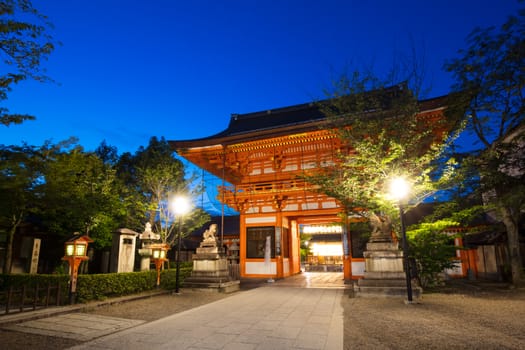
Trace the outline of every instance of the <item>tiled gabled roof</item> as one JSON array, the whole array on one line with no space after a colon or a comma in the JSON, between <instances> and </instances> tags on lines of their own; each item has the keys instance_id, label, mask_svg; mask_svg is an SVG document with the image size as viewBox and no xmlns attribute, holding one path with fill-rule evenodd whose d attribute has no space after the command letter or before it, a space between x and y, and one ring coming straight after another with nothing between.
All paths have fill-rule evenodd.
<instances>
[{"instance_id":1,"label":"tiled gabled roof","mask_svg":"<svg viewBox=\"0 0 525 350\"><path fill-rule=\"evenodd\" d=\"M320 106L314 103L308 103L288 107L244 114L232 114L228 128L214 135L208 137L190 140L174 141L169 142L176 149L191 147L207 146L218 144L227 144L234 141L254 140L260 138L267 137L268 135L277 136L276 130L280 130L285 133L289 133L291 129L295 132L301 132L318 128L319 123L323 121L327 117L320 111Z\"/></svg>"},{"instance_id":2,"label":"tiled gabled roof","mask_svg":"<svg viewBox=\"0 0 525 350\"><path fill-rule=\"evenodd\" d=\"M254 140L259 138L280 136L282 134L296 133L314 130L318 130L322 122L326 120L326 117L322 111L322 105L328 103L329 100L302 104L269 110L243 114L232 114L228 128L214 135L208 137L190 140L174 141L170 141L171 145L176 149L224 144L235 142L241 142L247 140ZM422 112L423 111L444 107L446 96L442 97L419 101ZM404 89L404 86L399 85L385 90L394 89Z\"/></svg>"},{"instance_id":3,"label":"tiled gabled roof","mask_svg":"<svg viewBox=\"0 0 525 350\"><path fill-rule=\"evenodd\" d=\"M319 105L312 103L264 111L245 114L234 114L231 116L230 123L226 131L231 135L259 130L263 130L286 126L298 126L302 124L324 120L325 116L320 109Z\"/></svg>"}]
</instances>

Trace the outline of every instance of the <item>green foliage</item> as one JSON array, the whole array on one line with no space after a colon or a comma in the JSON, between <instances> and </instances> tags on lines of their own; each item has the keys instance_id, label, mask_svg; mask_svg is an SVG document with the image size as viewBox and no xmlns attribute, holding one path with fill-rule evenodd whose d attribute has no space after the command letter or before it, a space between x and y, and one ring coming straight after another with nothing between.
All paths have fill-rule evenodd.
<instances>
[{"instance_id":1,"label":"green foliage","mask_svg":"<svg viewBox=\"0 0 525 350\"><path fill-rule=\"evenodd\" d=\"M176 269L170 269L161 271L161 288L169 290L173 290L176 289ZM191 275L192 269L192 263L187 264L181 264L180 270L180 274L179 279L180 279L179 284L182 287L185 279Z\"/></svg>"},{"instance_id":2,"label":"green foliage","mask_svg":"<svg viewBox=\"0 0 525 350\"><path fill-rule=\"evenodd\" d=\"M180 264L180 268L183 269L192 269L193 265L193 262L191 261L181 261ZM175 269L176 267L176 261L171 261L170 259L169 264L169 269Z\"/></svg>"},{"instance_id":3,"label":"green foliage","mask_svg":"<svg viewBox=\"0 0 525 350\"><path fill-rule=\"evenodd\" d=\"M494 27L475 29L467 38L467 48L458 51L459 57L448 61L445 65L445 69L454 75L456 82L453 88L457 93L455 103L458 109L450 112L463 113L468 120L467 129L475 134L484 147L490 148L494 141L503 138L511 130L522 124L525 117L523 110L525 99L523 95L523 85L525 81L525 30L525 9L521 9L517 16L511 16L498 30Z\"/></svg>"},{"instance_id":4,"label":"green foliage","mask_svg":"<svg viewBox=\"0 0 525 350\"><path fill-rule=\"evenodd\" d=\"M306 258L310 253L311 247L309 246L309 242L312 237L311 235L307 234L301 234L300 237L300 253L301 261L304 261Z\"/></svg>"},{"instance_id":5,"label":"green foliage","mask_svg":"<svg viewBox=\"0 0 525 350\"><path fill-rule=\"evenodd\" d=\"M464 202L460 200L450 200L436 206L435 212L425 218L425 222L432 222L437 220L454 222L463 227L467 227L472 225L479 221L484 215L486 210L486 206L481 205L474 203Z\"/></svg>"},{"instance_id":6,"label":"green foliage","mask_svg":"<svg viewBox=\"0 0 525 350\"><path fill-rule=\"evenodd\" d=\"M173 157L169 144L164 140L153 138L148 148L140 148L135 157L125 153L118 159L116 149L103 143L95 152L87 152L72 139L56 144L47 143L40 147L30 146L0 146L0 230L8 235L4 272L9 271L14 234L21 223L31 219L39 224L39 230L56 235L64 240L77 233L90 236L94 241L91 246L98 250L108 248L112 243L113 232L120 227L125 227L141 232L148 213L165 242L172 244L178 235L180 221L168 210L167 205L175 191L188 188L189 180L184 179L184 169L182 163ZM202 209L195 209L185 215L181 227L182 237L209 220L209 216Z\"/></svg>"},{"instance_id":7,"label":"green foliage","mask_svg":"<svg viewBox=\"0 0 525 350\"><path fill-rule=\"evenodd\" d=\"M55 46L49 32L51 25L44 16L32 7L31 0L2 0L0 4L0 48L2 52L1 62L4 74L0 76L0 102L6 100L13 86L24 80L31 79L37 81L44 81L49 80L41 67L42 61L47 59ZM22 114L10 114L7 108L0 106L0 124L7 126L21 123L26 120L33 120L34 116Z\"/></svg>"},{"instance_id":8,"label":"green foliage","mask_svg":"<svg viewBox=\"0 0 525 350\"><path fill-rule=\"evenodd\" d=\"M0 274L0 290L7 290L7 288L11 286L17 288L25 285L28 287L33 287L37 284L44 286L48 284L53 285L61 284L61 286L65 287L65 291L67 292L67 287L69 279L69 275L61 275L55 274L51 275L41 274ZM66 293L62 295L68 295Z\"/></svg>"},{"instance_id":9,"label":"green foliage","mask_svg":"<svg viewBox=\"0 0 525 350\"><path fill-rule=\"evenodd\" d=\"M321 109L328 118L328 123L323 127L333 130L341 144L335 166L318 166L323 170L314 174L306 174L306 180L318 186L320 191L340 201L346 208L348 213L364 216L369 219L381 217L393 222L397 219L397 202L388 195L391 181L397 177L402 177L410 183L411 189L410 198L411 204L416 205L435 192L450 174L451 162L437 162L443 158L444 152L454 139L457 134L449 134L457 124L453 119L446 118L430 121L417 115L421 107L416 97L405 84L390 86L370 74L355 73L351 76L341 78L336 84L330 99L320 103Z\"/></svg>"},{"instance_id":10,"label":"green foliage","mask_svg":"<svg viewBox=\"0 0 525 350\"><path fill-rule=\"evenodd\" d=\"M86 302L94 300L101 300L112 297L123 296L156 289L156 282L157 274L155 270L147 271L125 273L95 274L88 275L84 274L78 276L77 293L77 298L79 302ZM169 290L175 289L176 273L176 269L162 270L160 279L161 283L160 287ZM180 284L182 284L185 278L191 274L191 268L180 268Z\"/></svg>"},{"instance_id":11,"label":"green foliage","mask_svg":"<svg viewBox=\"0 0 525 350\"><path fill-rule=\"evenodd\" d=\"M410 258L415 259L418 273L419 282L422 287L432 287L437 285L441 282L439 276L446 269L453 268L455 265L454 259L456 250L460 248L454 246L453 240L458 236L444 233L444 230L451 227L458 226L457 222L443 220L431 223L423 223L407 229L407 236L410 248Z\"/></svg>"},{"instance_id":12,"label":"green foliage","mask_svg":"<svg viewBox=\"0 0 525 350\"><path fill-rule=\"evenodd\" d=\"M398 217L398 202L388 196L390 182L397 177L402 177L410 183L410 203L415 205L432 195L444 186L449 186L456 164L445 153L458 135L459 119L449 115L441 119L430 121L419 116L420 105L416 97L404 84L388 87L373 75L356 73L338 81L332 98L325 102L321 108L330 121L325 127L333 129L342 146L335 165L331 167L325 167L321 173L307 176L308 181L319 186L320 191L339 200L346 208L348 213L356 214L367 218L366 222L355 225L356 229L367 222L389 235L391 229L388 223L395 222ZM423 224L411 232L412 257L416 259L422 286L429 286L437 280L437 275L445 269L453 266L454 247L449 244L451 237L441 233L444 227L457 224L452 222L441 222L432 224Z\"/></svg>"},{"instance_id":13,"label":"green foliage","mask_svg":"<svg viewBox=\"0 0 525 350\"><path fill-rule=\"evenodd\" d=\"M199 188L194 189L190 194L189 185L192 180L185 178L185 172L182 162L174 157L172 148L164 138L159 139L152 137L147 147L140 147L134 155L127 153L122 155L117 165L117 174L127 188L133 190L127 192L131 199L128 208L128 217L135 230L143 229L145 222L149 221L152 225L154 232L160 234L163 242L173 246L178 236L178 227L180 223L180 218L176 218L170 206L171 200L177 195L194 196L198 194ZM209 220L209 216L199 208L184 216L182 231L183 236L188 234L194 229L200 227Z\"/></svg>"},{"instance_id":14,"label":"green foliage","mask_svg":"<svg viewBox=\"0 0 525 350\"><path fill-rule=\"evenodd\" d=\"M94 241L94 246L98 248L110 247L113 232L118 228L121 201L117 189L118 184L114 169L109 165L104 163L95 153L85 152L80 146L76 146L69 150L52 146L42 148L46 156L45 167L43 173L43 180L37 189L39 196L39 215L42 219L42 223L48 230L66 238L77 232L90 236Z\"/></svg>"},{"instance_id":15,"label":"green foliage","mask_svg":"<svg viewBox=\"0 0 525 350\"><path fill-rule=\"evenodd\" d=\"M0 145L0 229L4 229L7 234L7 239L4 259L3 272L6 273L10 270L12 258L12 247L16 231L19 226L27 216L34 211L34 206L37 199L34 189L38 184L41 174L43 163L36 148L25 145L19 146L6 146Z\"/></svg>"},{"instance_id":16,"label":"green foliage","mask_svg":"<svg viewBox=\"0 0 525 350\"><path fill-rule=\"evenodd\" d=\"M156 271L142 271L144 272L121 273L99 274L82 274L78 276L77 293L78 302L84 302L92 300L100 300L110 297L126 295L143 292L154 288L156 281Z\"/></svg>"},{"instance_id":17,"label":"green foliage","mask_svg":"<svg viewBox=\"0 0 525 350\"><path fill-rule=\"evenodd\" d=\"M155 270L147 271L127 273L95 274L90 275L86 274L82 274L78 276L77 289L77 300L80 302L85 302L139 293L156 289L156 282L157 274ZM0 274L0 291L7 291L9 287L18 289L25 285L28 291L33 289L38 284L41 288L48 285L55 286L59 284L61 289L60 295L63 303L68 301L69 285L70 276L66 274L56 275L3 274ZM174 290L176 285L176 269L170 269L161 271L160 288L167 290ZM182 285L185 278L191 275L192 265L182 264L180 271L180 285Z\"/></svg>"},{"instance_id":18,"label":"green foliage","mask_svg":"<svg viewBox=\"0 0 525 350\"><path fill-rule=\"evenodd\" d=\"M519 222L525 206L525 112L525 69L525 9L521 9L516 16L511 16L501 27L477 28L467 37L467 48L458 51L458 57L445 63L445 69L455 76L454 95L449 112L466 120L467 129L475 138L480 147L461 163L462 169L458 181L468 177L464 175L475 173L480 181L478 188L495 216L505 224L508 238L508 250L511 263L513 284L523 283L522 262L519 246Z\"/></svg>"}]
</instances>

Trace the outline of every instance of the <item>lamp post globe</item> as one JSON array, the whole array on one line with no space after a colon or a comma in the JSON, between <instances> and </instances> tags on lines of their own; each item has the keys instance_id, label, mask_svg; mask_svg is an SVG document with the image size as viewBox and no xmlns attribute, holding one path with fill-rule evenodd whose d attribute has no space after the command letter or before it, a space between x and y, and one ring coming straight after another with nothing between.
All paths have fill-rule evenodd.
<instances>
[{"instance_id":1,"label":"lamp post globe","mask_svg":"<svg viewBox=\"0 0 525 350\"><path fill-rule=\"evenodd\" d=\"M400 201L404 200L408 195L410 190L410 187L408 182L405 178L401 177L395 177L390 183L390 195L397 200Z\"/></svg>"},{"instance_id":2,"label":"lamp post globe","mask_svg":"<svg viewBox=\"0 0 525 350\"><path fill-rule=\"evenodd\" d=\"M397 200L399 209L400 217L400 221L401 231L403 243L403 251L405 274L406 279L407 299L408 303L412 303L413 300L410 267L408 256L408 244L406 234L406 230L404 216L404 202L408 196L410 190L410 186L407 180L401 177L397 177L392 180L390 184L390 195Z\"/></svg>"},{"instance_id":3,"label":"lamp post globe","mask_svg":"<svg viewBox=\"0 0 525 350\"><path fill-rule=\"evenodd\" d=\"M177 215L183 215L187 214L190 210L190 203L187 197L180 195L175 197L174 197L171 204L173 212Z\"/></svg>"},{"instance_id":4,"label":"lamp post globe","mask_svg":"<svg viewBox=\"0 0 525 350\"><path fill-rule=\"evenodd\" d=\"M182 228L182 217L189 212L191 208L190 206L190 202L187 197L183 196L177 196L173 198L171 205L173 212L178 216L179 222L179 226L177 244L176 269L176 280L175 293L179 294L179 288L180 266L180 257L182 238L181 240Z\"/></svg>"}]
</instances>

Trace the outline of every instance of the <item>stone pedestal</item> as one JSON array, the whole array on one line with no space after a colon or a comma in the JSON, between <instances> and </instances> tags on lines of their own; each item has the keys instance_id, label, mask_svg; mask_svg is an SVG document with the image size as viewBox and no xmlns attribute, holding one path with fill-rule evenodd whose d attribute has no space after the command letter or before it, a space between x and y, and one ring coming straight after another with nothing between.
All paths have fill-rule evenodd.
<instances>
[{"instance_id":1,"label":"stone pedestal","mask_svg":"<svg viewBox=\"0 0 525 350\"><path fill-rule=\"evenodd\" d=\"M208 245L201 243L201 247L197 248L196 253L192 255L193 263L193 270L191 276L185 279L184 283L184 287L189 288L207 291L229 293L240 289L240 280L231 280L229 275L227 258L221 254L218 247L213 245Z\"/></svg>"},{"instance_id":2,"label":"stone pedestal","mask_svg":"<svg viewBox=\"0 0 525 350\"><path fill-rule=\"evenodd\" d=\"M398 247L398 243L385 240L378 240L369 242L364 253L365 261L365 269L364 278L360 279L354 287L355 296L360 297L407 297L406 278L404 270L403 257L403 253ZM412 283L413 298L416 299L420 297L422 291L421 288Z\"/></svg>"}]
</instances>

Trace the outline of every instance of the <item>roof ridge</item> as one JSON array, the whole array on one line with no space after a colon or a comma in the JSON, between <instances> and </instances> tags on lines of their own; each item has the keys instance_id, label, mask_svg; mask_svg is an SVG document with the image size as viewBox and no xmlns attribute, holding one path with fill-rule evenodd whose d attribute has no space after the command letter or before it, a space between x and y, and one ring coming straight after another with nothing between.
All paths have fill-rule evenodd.
<instances>
[{"instance_id":1,"label":"roof ridge","mask_svg":"<svg viewBox=\"0 0 525 350\"><path fill-rule=\"evenodd\" d=\"M311 102L303 103L290 106L275 108L265 110L261 110L256 112L242 113L231 113L231 120L247 119L254 118L264 115L285 112L295 111L313 107L316 105L316 100Z\"/></svg>"}]
</instances>

